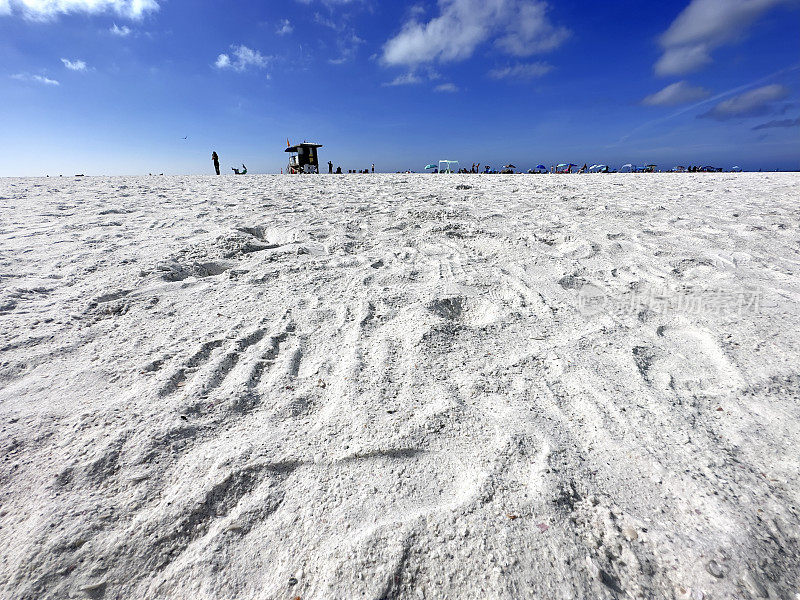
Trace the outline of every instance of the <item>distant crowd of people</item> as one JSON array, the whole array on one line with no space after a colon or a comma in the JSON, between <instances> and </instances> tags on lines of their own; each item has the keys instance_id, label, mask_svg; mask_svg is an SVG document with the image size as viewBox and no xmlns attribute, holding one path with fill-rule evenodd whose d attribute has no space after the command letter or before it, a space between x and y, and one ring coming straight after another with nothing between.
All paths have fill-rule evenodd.
<instances>
[{"instance_id":1,"label":"distant crowd of people","mask_svg":"<svg viewBox=\"0 0 800 600\"><path fill-rule=\"evenodd\" d=\"M723 172L722 168L707 166L691 165L687 167L679 166L670 171L677 172L687 172L691 173L706 172ZM465 168L458 169L457 173L462 174L474 173L496 174L499 172L488 165L484 165L483 171L481 171L481 163L473 163L469 169ZM577 173L597 172L602 173L616 173L606 165L593 165L589 167L586 163L578 169ZM573 164L562 164L550 167L550 173L574 173L573 168L577 166ZM620 171L630 167L630 171L642 172L656 172L656 165L647 165L639 168L629 164L623 166ZM347 169L348 174L375 174L375 164L373 163L369 169ZM216 174L220 176L220 160L217 152L213 150L211 158ZM333 161L328 161L328 174L344 174L341 166L334 167ZM515 173L516 166L508 164L499 171L500 174L510 174ZM247 174L247 168L243 163L241 168L230 167L234 174L239 175ZM528 173L546 173L547 169L542 164L535 169L528 170ZM428 172L438 173L439 169L432 165L427 166L433 170ZM457 172L448 170L442 172ZM414 172L409 169L406 173ZM315 166L313 172L317 172ZM739 168L734 166L734 170Z\"/></svg>"},{"instance_id":2,"label":"distant crowd of people","mask_svg":"<svg viewBox=\"0 0 800 600\"><path fill-rule=\"evenodd\" d=\"M375 165L373 162L370 169L357 170L351 169L348 170L348 174L353 174L357 173L360 174L364 174L375 173ZM343 172L341 166L337 166L334 173L334 166L332 161L328 161L328 174L342 174Z\"/></svg>"},{"instance_id":3,"label":"distant crowd of people","mask_svg":"<svg viewBox=\"0 0 800 600\"><path fill-rule=\"evenodd\" d=\"M606 165L593 165L589 167L586 163L576 171L572 170L578 165L570 164L562 164L550 167L550 173L586 173L590 172L607 173L616 173L616 170L612 170ZM691 165L687 167L679 166L670 170L674 172L686 172L690 173L709 172L723 172L722 168L707 166ZM499 173L487 164L481 172L481 163L473 163L469 169L461 168L456 171L442 171L447 173L454 172L461 174L474 173L495 174ZM621 173L626 168L638 172L656 172L657 166L653 164L642 167L635 167L628 163L620 169ZM375 174L375 164L373 163L369 169L347 169L348 174ZM220 176L220 160L217 152L213 150L211 158L216 174ZM333 161L328 161L328 174L344 174L341 166L334 167ZM235 175L245 175L249 171L243 163L241 168L230 167ZM503 167L499 172L501 174L514 174L516 167L510 164ZM547 168L540 164L536 169L527 170L528 174L539 173L547 173ZM429 172L438 173L439 169L432 165L428 165ZM408 170L404 173L411 173L414 171ZM742 169L734 167L734 171ZM315 166L312 172L317 172Z\"/></svg>"}]
</instances>

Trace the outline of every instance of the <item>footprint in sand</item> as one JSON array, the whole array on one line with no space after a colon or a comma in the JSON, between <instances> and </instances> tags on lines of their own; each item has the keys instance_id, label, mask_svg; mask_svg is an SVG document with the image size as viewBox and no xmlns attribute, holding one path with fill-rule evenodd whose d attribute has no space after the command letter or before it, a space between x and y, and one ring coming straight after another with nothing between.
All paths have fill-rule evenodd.
<instances>
[{"instance_id":1,"label":"footprint in sand","mask_svg":"<svg viewBox=\"0 0 800 600\"><path fill-rule=\"evenodd\" d=\"M661 325L658 329L659 343L655 345L642 345L634 347L632 351L633 359L639 372L643 378L656 387L666 390L672 390L682 395L699 395L712 396L728 394L744 386L744 380L739 370L726 355L720 345L710 332L694 327L675 328Z\"/></svg>"}]
</instances>

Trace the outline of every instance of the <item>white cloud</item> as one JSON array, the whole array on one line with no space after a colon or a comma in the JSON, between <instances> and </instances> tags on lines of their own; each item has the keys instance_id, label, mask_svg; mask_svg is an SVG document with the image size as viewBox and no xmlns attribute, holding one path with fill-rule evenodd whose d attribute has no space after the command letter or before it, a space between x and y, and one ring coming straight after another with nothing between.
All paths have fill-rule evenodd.
<instances>
[{"instance_id":1,"label":"white cloud","mask_svg":"<svg viewBox=\"0 0 800 600\"><path fill-rule=\"evenodd\" d=\"M439 0L440 15L425 23L420 23L414 17L404 25L400 33L384 45L382 59L386 65L407 65L411 66L438 61L443 62L463 60L471 57L479 45L492 40L500 50L515 56L525 56L554 49L564 42L570 33L564 28L553 25L547 17L548 3L538 0Z\"/></svg>"},{"instance_id":2,"label":"white cloud","mask_svg":"<svg viewBox=\"0 0 800 600\"><path fill-rule=\"evenodd\" d=\"M788 96L789 91L786 87L779 84L772 84L749 91L719 103L709 111L699 116L703 118L712 118L718 120L725 120L763 115L772 113L774 108L772 103Z\"/></svg>"},{"instance_id":3,"label":"white cloud","mask_svg":"<svg viewBox=\"0 0 800 600\"><path fill-rule=\"evenodd\" d=\"M547 18L547 5L542 2L520 2L515 16L510 23L506 34L499 38L496 42L498 46L509 54L516 56L529 56L535 53L545 52L555 49L563 43L569 35L568 30L562 27L555 27Z\"/></svg>"},{"instance_id":4,"label":"white cloud","mask_svg":"<svg viewBox=\"0 0 800 600\"><path fill-rule=\"evenodd\" d=\"M445 83L434 87L434 91L442 93L442 92L447 93L455 93L459 91L459 88L455 84L451 83Z\"/></svg>"},{"instance_id":5,"label":"white cloud","mask_svg":"<svg viewBox=\"0 0 800 600\"><path fill-rule=\"evenodd\" d=\"M642 100L642 104L652 106L673 106L701 100L709 96L710 91L702 87L690 85L687 81L681 81L667 86L660 91L646 97Z\"/></svg>"},{"instance_id":6,"label":"white cloud","mask_svg":"<svg viewBox=\"0 0 800 600\"><path fill-rule=\"evenodd\" d=\"M129 19L141 19L145 14L159 10L158 0L4 0L0 0L0 15L18 13L29 20L49 20L63 14L78 13L98 14L110 12Z\"/></svg>"},{"instance_id":7,"label":"white cloud","mask_svg":"<svg viewBox=\"0 0 800 600\"><path fill-rule=\"evenodd\" d=\"M287 18L281 21L279 26L276 32L279 35L286 35L291 33L295 30L291 23Z\"/></svg>"},{"instance_id":8,"label":"white cloud","mask_svg":"<svg viewBox=\"0 0 800 600\"><path fill-rule=\"evenodd\" d=\"M108 30L112 34L121 37L127 37L132 33L132 29L129 27L124 25L120 28L116 23Z\"/></svg>"},{"instance_id":9,"label":"white cloud","mask_svg":"<svg viewBox=\"0 0 800 600\"><path fill-rule=\"evenodd\" d=\"M259 68L266 68L271 57L265 57L259 51L251 49L243 45L232 45L232 56L224 53L219 55L214 65L217 69L232 69L240 72L245 70L250 67Z\"/></svg>"},{"instance_id":10,"label":"white cloud","mask_svg":"<svg viewBox=\"0 0 800 600\"><path fill-rule=\"evenodd\" d=\"M698 70L712 62L708 46L704 44L700 44L695 46L687 46L672 48L667 48L655 65L655 70L657 74L664 76L682 74Z\"/></svg>"},{"instance_id":11,"label":"white cloud","mask_svg":"<svg viewBox=\"0 0 800 600\"><path fill-rule=\"evenodd\" d=\"M61 61L67 69L74 71L86 72L88 68L86 63L82 60L77 60L73 61L62 57Z\"/></svg>"},{"instance_id":12,"label":"white cloud","mask_svg":"<svg viewBox=\"0 0 800 600\"><path fill-rule=\"evenodd\" d=\"M655 65L655 72L660 75L676 75L694 71L712 62L711 52L718 47L735 41L744 35L750 26L767 11L782 4L788 4L796 0L692 0L688 6L682 11L659 40L664 52Z\"/></svg>"},{"instance_id":13,"label":"white cloud","mask_svg":"<svg viewBox=\"0 0 800 600\"><path fill-rule=\"evenodd\" d=\"M233 65L231 65L230 57L226 54L220 54L217 59L215 63L215 68L222 69L229 68Z\"/></svg>"},{"instance_id":14,"label":"white cloud","mask_svg":"<svg viewBox=\"0 0 800 600\"><path fill-rule=\"evenodd\" d=\"M552 65L542 62L534 62L536 63L519 64L502 68L493 69L488 73L491 78L496 79L517 79L524 80L538 78L548 73L553 69Z\"/></svg>"},{"instance_id":15,"label":"white cloud","mask_svg":"<svg viewBox=\"0 0 800 600\"><path fill-rule=\"evenodd\" d=\"M51 79L44 76L21 73L10 76L17 80L38 83L45 85L56 86L61 84L56 80Z\"/></svg>"}]
</instances>

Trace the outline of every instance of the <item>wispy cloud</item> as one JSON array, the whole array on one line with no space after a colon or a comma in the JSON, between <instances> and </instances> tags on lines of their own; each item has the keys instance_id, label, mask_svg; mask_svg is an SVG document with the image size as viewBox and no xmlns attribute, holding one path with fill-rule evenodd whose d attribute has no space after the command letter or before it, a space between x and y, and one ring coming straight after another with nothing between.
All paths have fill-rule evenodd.
<instances>
[{"instance_id":1,"label":"wispy cloud","mask_svg":"<svg viewBox=\"0 0 800 600\"><path fill-rule=\"evenodd\" d=\"M795 119L777 120L773 120L756 126L751 129L753 130L760 130L774 128L785 128L800 127L800 117Z\"/></svg>"},{"instance_id":2,"label":"wispy cloud","mask_svg":"<svg viewBox=\"0 0 800 600\"><path fill-rule=\"evenodd\" d=\"M74 71L83 72L87 71L88 69L86 62L82 60L70 60L65 58L61 58L61 61L67 69Z\"/></svg>"},{"instance_id":3,"label":"wispy cloud","mask_svg":"<svg viewBox=\"0 0 800 600\"><path fill-rule=\"evenodd\" d=\"M219 54L214 64L215 67L222 70L226 69L230 69L241 72L246 70L251 67L259 69L266 68L271 57L264 56L258 51L243 45L231 45L232 52L230 54L226 53Z\"/></svg>"},{"instance_id":4,"label":"wispy cloud","mask_svg":"<svg viewBox=\"0 0 800 600\"><path fill-rule=\"evenodd\" d=\"M553 70L553 66L547 63L541 62L534 62L536 63L516 64L516 65L493 69L488 72L489 77L499 80L502 79L528 80L541 77Z\"/></svg>"},{"instance_id":5,"label":"wispy cloud","mask_svg":"<svg viewBox=\"0 0 800 600\"><path fill-rule=\"evenodd\" d=\"M711 52L718 47L739 40L760 16L781 4L789 4L797 0L693 0L677 17L659 40L664 52L655 65L655 72L660 75L679 75L700 69L712 62Z\"/></svg>"},{"instance_id":6,"label":"wispy cloud","mask_svg":"<svg viewBox=\"0 0 800 600\"><path fill-rule=\"evenodd\" d=\"M681 81L667 86L660 91L646 97L642 100L642 104L650 106L674 106L697 101L706 98L710 95L710 91L702 87L690 85L687 81Z\"/></svg>"},{"instance_id":7,"label":"wispy cloud","mask_svg":"<svg viewBox=\"0 0 800 600\"><path fill-rule=\"evenodd\" d=\"M57 86L61 84L56 80L51 79L45 76L38 75L34 75L23 73L16 74L10 76L13 77L11 78L21 81L36 83L51 86Z\"/></svg>"},{"instance_id":8,"label":"wispy cloud","mask_svg":"<svg viewBox=\"0 0 800 600\"><path fill-rule=\"evenodd\" d=\"M322 3L328 8L329 15L325 15L320 12L314 12L314 20L317 24L332 29L336 34L335 39L337 55L327 59L329 64L340 65L353 60L357 55L359 47L366 42L357 35L356 31L348 22L350 14L346 12L333 10L333 6L337 4L363 4L358 0L330 0ZM309 4L303 0L298 0L298 2Z\"/></svg>"},{"instance_id":9,"label":"wispy cloud","mask_svg":"<svg viewBox=\"0 0 800 600\"><path fill-rule=\"evenodd\" d=\"M280 23L276 31L276 35L286 35L290 34L295 30L291 23L289 19L283 19Z\"/></svg>"},{"instance_id":10,"label":"wispy cloud","mask_svg":"<svg viewBox=\"0 0 800 600\"><path fill-rule=\"evenodd\" d=\"M353 32L349 32L337 36L337 41L338 57L329 59L328 62L335 65L346 63L355 58L358 51L359 46L366 42Z\"/></svg>"},{"instance_id":11,"label":"wispy cloud","mask_svg":"<svg viewBox=\"0 0 800 600\"><path fill-rule=\"evenodd\" d=\"M452 83L446 83L438 85L433 90L440 93L456 93L460 91L456 85Z\"/></svg>"},{"instance_id":12,"label":"wispy cloud","mask_svg":"<svg viewBox=\"0 0 800 600\"><path fill-rule=\"evenodd\" d=\"M120 27L115 23L109 30L110 34L122 37L127 37L132 33L132 29L129 27L124 25Z\"/></svg>"},{"instance_id":13,"label":"wispy cloud","mask_svg":"<svg viewBox=\"0 0 800 600\"><path fill-rule=\"evenodd\" d=\"M159 0L0 0L0 15L7 15L18 14L29 20L50 20L64 14L79 13L95 14L112 13L125 18L136 20L143 18L147 13L159 11Z\"/></svg>"},{"instance_id":14,"label":"wispy cloud","mask_svg":"<svg viewBox=\"0 0 800 600\"><path fill-rule=\"evenodd\" d=\"M800 71L800 63L769 74L747 83L727 90L717 94L712 97L699 101L688 106L682 107L667 115L648 121L637 126L627 134L623 136L615 143L609 145L608 147L616 147L630 139L638 133L651 127L671 120L728 97L735 95L764 84L779 77L784 77L792 73Z\"/></svg>"},{"instance_id":15,"label":"wispy cloud","mask_svg":"<svg viewBox=\"0 0 800 600\"><path fill-rule=\"evenodd\" d=\"M407 8L407 13L408 17L414 19L423 16L426 12L426 7L422 4L413 4Z\"/></svg>"},{"instance_id":16,"label":"wispy cloud","mask_svg":"<svg viewBox=\"0 0 800 600\"><path fill-rule=\"evenodd\" d=\"M397 76L394 80L383 85L387 86L393 86L416 85L422 83L424 80L419 76L416 73L410 72L405 74Z\"/></svg>"},{"instance_id":17,"label":"wispy cloud","mask_svg":"<svg viewBox=\"0 0 800 600\"><path fill-rule=\"evenodd\" d=\"M442 76L437 70L430 66L422 66L412 69L407 72L396 77L391 82L383 84L385 86L393 86L414 85L426 82L435 82L441 80Z\"/></svg>"},{"instance_id":18,"label":"wispy cloud","mask_svg":"<svg viewBox=\"0 0 800 600\"><path fill-rule=\"evenodd\" d=\"M364 0L321 0L323 4L329 7L340 5L353 4L359 3ZM316 2L318 0L296 0L301 4L309 5Z\"/></svg>"},{"instance_id":19,"label":"wispy cloud","mask_svg":"<svg viewBox=\"0 0 800 600\"><path fill-rule=\"evenodd\" d=\"M725 120L763 115L772 113L774 109L773 103L788 96L789 91L785 86L778 84L772 84L755 89L733 97L714 106L711 110L698 116L698 118L710 118L718 120Z\"/></svg>"},{"instance_id":20,"label":"wispy cloud","mask_svg":"<svg viewBox=\"0 0 800 600\"><path fill-rule=\"evenodd\" d=\"M407 21L398 35L386 42L383 49L382 62L390 66L413 66L426 63L460 61L471 57L480 45L490 41L501 51L514 56L528 56L535 53L549 51L561 45L570 34L566 28L554 25L548 17L549 6L545 1L533 0L439 0L439 15L426 23L421 23L414 17Z\"/></svg>"}]
</instances>

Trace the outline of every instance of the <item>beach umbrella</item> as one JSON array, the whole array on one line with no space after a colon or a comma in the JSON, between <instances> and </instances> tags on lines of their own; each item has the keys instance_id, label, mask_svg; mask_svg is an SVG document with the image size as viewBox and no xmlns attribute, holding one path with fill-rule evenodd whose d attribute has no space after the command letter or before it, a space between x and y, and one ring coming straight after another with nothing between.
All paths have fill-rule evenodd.
<instances>
[{"instance_id":1,"label":"beach umbrella","mask_svg":"<svg viewBox=\"0 0 800 600\"><path fill-rule=\"evenodd\" d=\"M437 168L437 166L432 164L427 164L425 168L426 170L429 169L433 169Z\"/></svg>"},{"instance_id":2,"label":"beach umbrella","mask_svg":"<svg viewBox=\"0 0 800 600\"><path fill-rule=\"evenodd\" d=\"M510 165L506 165L502 168L516 168L516 166L512 164L508 164Z\"/></svg>"},{"instance_id":3,"label":"beach umbrella","mask_svg":"<svg viewBox=\"0 0 800 600\"><path fill-rule=\"evenodd\" d=\"M541 169L546 170L547 168L547 167L541 164L539 165L537 165L536 169Z\"/></svg>"},{"instance_id":4,"label":"beach umbrella","mask_svg":"<svg viewBox=\"0 0 800 600\"><path fill-rule=\"evenodd\" d=\"M558 164L557 167L564 167L571 166L565 163L560 163L562 164Z\"/></svg>"}]
</instances>

